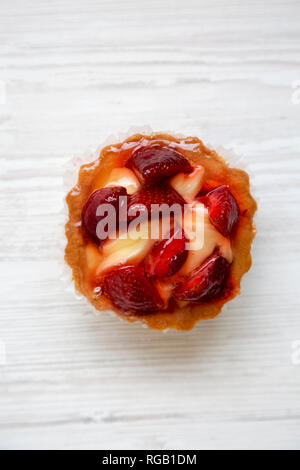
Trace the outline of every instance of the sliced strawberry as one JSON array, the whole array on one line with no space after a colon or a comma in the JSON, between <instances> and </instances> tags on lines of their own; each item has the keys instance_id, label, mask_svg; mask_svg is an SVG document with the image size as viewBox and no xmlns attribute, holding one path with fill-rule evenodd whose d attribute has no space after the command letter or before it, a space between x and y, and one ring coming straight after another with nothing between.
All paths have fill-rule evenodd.
<instances>
[{"instance_id":1,"label":"sliced strawberry","mask_svg":"<svg viewBox=\"0 0 300 470\"><path fill-rule=\"evenodd\" d=\"M139 314L155 312L163 308L163 302L155 288L146 277L143 269L138 266L125 266L118 269L113 270L104 278L103 289L104 293L116 307L126 313L130 313L131 312Z\"/></svg>"},{"instance_id":2,"label":"sliced strawberry","mask_svg":"<svg viewBox=\"0 0 300 470\"><path fill-rule=\"evenodd\" d=\"M97 230L97 225L107 214L101 216L97 216L97 208L103 204L111 204L115 208L117 220L115 221L116 229L118 228L117 224L119 217L119 196L126 196L127 192L125 188L118 186L115 187L102 188L93 192L89 197L83 208L81 218L82 225L84 232L95 240L93 241L100 242L96 232Z\"/></svg>"},{"instance_id":3,"label":"sliced strawberry","mask_svg":"<svg viewBox=\"0 0 300 470\"><path fill-rule=\"evenodd\" d=\"M173 189L166 183L162 183L156 186L152 186L146 185L141 188L141 190L130 196L128 206L128 216L129 220L133 219L136 215L144 213L150 215L150 213L158 209L150 206L155 205L167 204L170 208L174 204L178 204L182 207L185 203L181 196Z\"/></svg>"},{"instance_id":4,"label":"sliced strawberry","mask_svg":"<svg viewBox=\"0 0 300 470\"><path fill-rule=\"evenodd\" d=\"M159 278L171 276L177 272L183 265L187 258L186 242L187 242L184 232L181 227L172 231L169 238L161 241L156 244L145 260L145 271L150 277L155 276Z\"/></svg>"},{"instance_id":5,"label":"sliced strawberry","mask_svg":"<svg viewBox=\"0 0 300 470\"><path fill-rule=\"evenodd\" d=\"M143 184L154 184L160 181L180 172L184 172L184 173L192 171L192 167L186 158L177 150L163 145L155 144L137 149L132 155L126 164L127 167L133 169Z\"/></svg>"},{"instance_id":6,"label":"sliced strawberry","mask_svg":"<svg viewBox=\"0 0 300 470\"><path fill-rule=\"evenodd\" d=\"M210 219L212 223L223 236L229 237L238 219L239 211L237 203L235 199L230 191L227 186L220 186L207 194L203 199L204 204L207 205Z\"/></svg>"},{"instance_id":7,"label":"sliced strawberry","mask_svg":"<svg viewBox=\"0 0 300 470\"><path fill-rule=\"evenodd\" d=\"M202 265L187 278L188 279L174 289L174 296L178 301L203 302L219 297L222 293L224 288L228 270L229 263L222 257L218 255L213 255Z\"/></svg>"}]
</instances>

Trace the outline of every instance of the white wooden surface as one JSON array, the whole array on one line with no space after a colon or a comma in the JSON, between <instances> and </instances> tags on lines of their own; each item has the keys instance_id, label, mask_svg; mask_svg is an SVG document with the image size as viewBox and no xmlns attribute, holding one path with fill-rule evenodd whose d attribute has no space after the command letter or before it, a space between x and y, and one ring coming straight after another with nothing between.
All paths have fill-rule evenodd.
<instances>
[{"instance_id":1,"label":"white wooden surface","mask_svg":"<svg viewBox=\"0 0 300 470\"><path fill-rule=\"evenodd\" d=\"M156 448L300 448L300 365L292 364L292 343L300 338L299 270L300 194L300 106L292 103L292 83L300 78L300 2L291 0L219 1L113 0L0 0L0 80L7 93L0 101L1 212L0 275L1 294L0 342L6 349L6 363L0 366L0 448L105 448ZM253 268L243 281L243 292L217 320L199 324L192 332L164 334L119 322L116 318L104 315L97 319L87 314L88 308L66 289L60 278L60 232L64 165L71 155L96 146L110 133L149 123L156 130L173 130L202 137L205 142L220 143L242 153L253 175L259 206Z\"/></svg>"}]
</instances>

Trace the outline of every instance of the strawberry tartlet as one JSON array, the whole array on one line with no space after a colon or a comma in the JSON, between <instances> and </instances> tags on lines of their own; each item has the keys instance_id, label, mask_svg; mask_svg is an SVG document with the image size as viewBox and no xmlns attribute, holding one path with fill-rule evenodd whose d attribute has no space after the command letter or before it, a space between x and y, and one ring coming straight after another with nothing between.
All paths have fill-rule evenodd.
<instances>
[{"instance_id":1,"label":"strawberry tartlet","mask_svg":"<svg viewBox=\"0 0 300 470\"><path fill-rule=\"evenodd\" d=\"M251 267L251 244L255 234L253 219L257 204L250 193L248 174L244 171L229 167L221 156L209 149L197 137L179 138L166 134L136 134L119 143L107 146L101 150L99 158L93 162L81 166L77 184L68 194L66 199L69 211L69 217L66 227L67 245L65 251L65 260L72 270L75 287L98 310L109 310L129 321L139 320L151 328L162 330L169 328L180 330L189 330L200 320L212 318L219 314L224 304L239 294L241 278Z\"/></svg>"}]
</instances>

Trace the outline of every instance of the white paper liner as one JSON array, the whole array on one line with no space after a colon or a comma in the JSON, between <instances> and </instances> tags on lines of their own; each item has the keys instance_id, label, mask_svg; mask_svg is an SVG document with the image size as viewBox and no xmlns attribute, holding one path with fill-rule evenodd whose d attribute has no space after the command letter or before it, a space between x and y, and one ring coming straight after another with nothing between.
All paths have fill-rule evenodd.
<instances>
[{"instance_id":1,"label":"white paper liner","mask_svg":"<svg viewBox=\"0 0 300 470\"><path fill-rule=\"evenodd\" d=\"M77 183L79 170L82 165L90 163L96 160L99 156L102 149L107 146L120 143L134 134L143 134L148 136L152 136L158 134L167 134L180 139L188 137L179 133L175 133L171 131L164 131L154 132L152 128L148 125L136 126L130 127L128 131L109 135L96 150L89 149L81 155L74 155L65 165L65 169L63 177L63 193L64 191L63 206L61 213L63 222L62 227L61 246L62 250L61 263L61 279L65 284L66 291L72 291L76 298L86 307L85 309L88 313L92 313L96 317L107 313L123 322L128 322L111 310L98 311L87 299L84 295L78 292L75 287L72 276L72 269L64 262L64 252L67 241L65 233L65 225L69 219L68 207L65 198L67 194ZM214 145L203 143L206 147L217 152L231 168L237 168L245 171L249 174L251 194L257 202L255 187L255 175L251 174L251 170L248 162L244 157L235 153L233 149L229 149L219 145ZM226 312L230 306L226 303L222 308L222 312ZM134 323L138 323L145 328L149 328L142 320ZM166 328L161 332L165 333L171 330L171 328Z\"/></svg>"}]
</instances>

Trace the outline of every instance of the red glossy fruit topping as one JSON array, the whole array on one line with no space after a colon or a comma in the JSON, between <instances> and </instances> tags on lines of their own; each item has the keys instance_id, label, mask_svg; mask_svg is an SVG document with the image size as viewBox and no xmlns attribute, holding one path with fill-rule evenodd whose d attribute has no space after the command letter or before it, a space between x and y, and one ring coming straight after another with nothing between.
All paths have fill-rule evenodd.
<instances>
[{"instance_id":1,"label":"red glossy fruit topping","mask_svg":"<svg viewBox=\"0 0 300 470\"><path fill-rule=\"evenodd\" d=\"M140 148L135 151L125 165L134 171L142 182L148 184L154 184L175 174L182 172L192 172L192 167L188 161L180 152L173 148L156 144Z\"/></svg>"},{"instance_id":2,"label":"red glossy fruit topping","mask_svg":"<svg viewBox=\"0 0 300 470\"><path fill-rule=\"evenodd\" d=\"M103 188L102 188L95 191L90 195L88 199L83 208L81 217L82 227L86 234L93 238L97 242L101 241L98 239L96 231L97 229L97 224L105 217L109 214L107 213L101 216L97 216L97 208L103 204L111 204L115 208L116 212L116 223L119 217L119 196L127 196L127 192L126 189L120 186Z\"/></svg>"},{"instance_id":3,"label":"red glossy fruit topping","mask_svg":"<svg viewBox=\"0 0 300 470\"><path fill-rule=\"evenodd\" d=\"M124 266L110 272L104 279L103 286L105 295L108 297L115 306L124 312L143 313L155 312L159 310L163 307L163 303L156 289L146 277L143 269L138 266Z\"/></svg>"},{"instance_id":4,"label":"red glossy fruit topping","mask_svg":"<svg viewBox=\"0 0 300 470\"><path fill-rule=\"evenodd\" d=\"M223 236L229 237L238 219L239 211L237 203L235 199L230 191L227 186L220 186L207 194L203 199L204 204L207 205L210 219L212 223Z\"/></svg>"},{"instance_id":5,"label":"red glossy fruit topping","mask_svg":"<svg viewBox=\"0 0 300 470\"><path fill-rule=\"evenodd\" d=\"M157 205L166 204L170 207L174 204L178 204L182 207L185 203L181 196L173 189L166 183L161 183L160 185L154 186L150 186L146 185L141 188L141 190L130 196L128 206L128 211L130 211L128 218L130 220L139 214L146 213L151 214L151 209L155 210L151 205Z\"/></svg>"},{"instance_id":6,"label":"red glossy fruit topping","mask_svg":"<svg viewBox=\"0 0 300 470\"><path fill-rule=\"evenodd\" d=\"M182 266L186 260L188 253L186 249L186 244L187 240L183 231L182 228L178 228L171 232L170 237L157 243L145 260L145 271L150 277L155 276L159 278L171 276L177 272Z\"/></svg>"},{"instance_id":7,"label":"red glossy fruit topping","mask_svg":"<svg viewBox=\"0 0 300 470\"><path fill-rule=\"evenodd\" d=\"M195 302L204 302L218 297L222 294L227 276L229 263L222 257L218 255L213 255L199 268L194 271L184 282L175 288L174 292L174 296L177 300Z\"/></svg>"}]
</instances>

